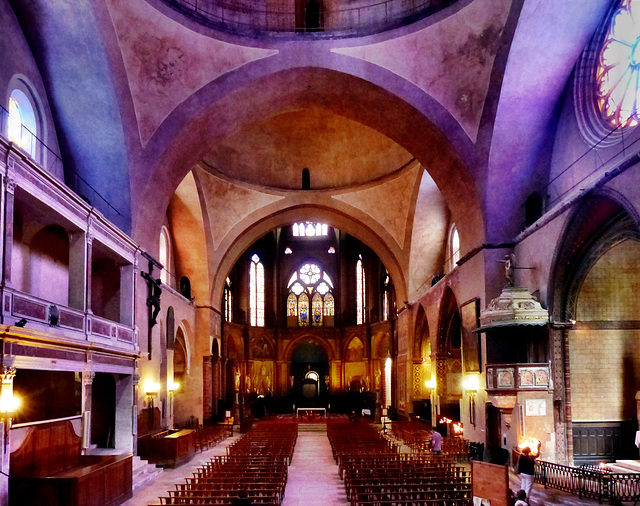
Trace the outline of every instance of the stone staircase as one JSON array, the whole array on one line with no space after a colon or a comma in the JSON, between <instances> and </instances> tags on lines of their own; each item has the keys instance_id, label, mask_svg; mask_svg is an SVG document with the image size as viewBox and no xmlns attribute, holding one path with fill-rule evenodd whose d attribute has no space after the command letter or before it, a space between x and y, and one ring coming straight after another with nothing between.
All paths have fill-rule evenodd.
<instances>
[{"instance_id":1,"label":"stone staircase","mask_svg":"<svg viewBox=\"0 0 640 506\"><path fill-rule=\"evenodd\" d=\"M325 435L327 431L327 427L326 423L298 423L298 432L325 433Z\"/></svg>"},{"instance_id":2,"label":"stone staircase","mask_svg":"<svg viewBox=\"0 0 640 506\"><path fill-rule=\"evenodd\" d=\"M148 463L148 461L142 459L138 456L133 456L133 460L132 465L133 469L132 476L132 489L134 492L138 489L143 487L158 476L163 473L163 468L158 468L153 464Z\"/></svg>"},{"instance_id":3,"label":"stone staircase","mask_svg":"<svg viewBox=\"0 0 640 506\"><path fill-rule=\"evenodd\" d=\"M611 472L616 473L621 473L625 474L636 473L640 474L640 461L636 460L618 460L614 463L605 464L606 466Z\"/></svg>"}]
</instances>

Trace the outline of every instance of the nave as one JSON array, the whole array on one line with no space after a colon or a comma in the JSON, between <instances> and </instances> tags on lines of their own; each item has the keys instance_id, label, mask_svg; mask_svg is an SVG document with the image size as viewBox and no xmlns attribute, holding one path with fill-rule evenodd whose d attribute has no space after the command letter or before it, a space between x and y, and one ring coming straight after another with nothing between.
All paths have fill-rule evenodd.
<instances>
[{"instance_id":1,"label":"nave","mask_svg":"<svg viewBox=\"0 0 640 506\"><path fill-rule=\"evenodd\" d=\"M381 500L367 501L363 496L352 492L349 500L345 488L345 483L354 483L353 478L347 478L349 466L359 459L369 459L366 471L371 471L374 462L390 449L399 449L399 454L395 457L398 461L408 459L409 445L397 437L398 431L390 430L376 442L367 443L369 451L356 457L353 450L354 441L362 439L363 434L378 432L379 426L359 423L350 423L343 420L339 423L329 423L334 449L327 436L327 423L301 424L284 423L287 429L296 428L295 445L286 474L286 486L275 502L263 497L253 497L253 504L280 504L284 506L313 506L317 505L340 506L351 504L411 504L464 505L471 504L471 498L405 501L398 497L396 501ZM213 503L213 496L196 500L174 495L168 500L170 490L177 490L190 480L204 469L211 466L212 461L226 459L232 451L247 435L234 435L220 442L214 447L197 454L192 461L176 469L165 469L152 482L140 489L134 491L134 496L123 505L128 506L154 506L160 504L230 504L237 491L226 500L220 499ZM569 495L556 490L547 490L536 484L532 495L531 506L550 505L573 506L594 504L598 502ZM248 435L264 429L264 425L272 425L268 432L273 433L273 423L258 422ZM510 485L513 490L518 490L519 477L511 473ZM389 488L393 471L389 466L384 481ZM463 476L469 469L469 465L455 466ZM248 481L243 481L243 488L251 489ZM418 481L423 485L429 481L426 477ZM423 451L422 460L430 459ZM443 478L439 485L446 485ZM387 450L379 449L379 443ZM403 470L403 475L412 473ZM450 455L441 460L449 460ZM336 430L340 435L336 439Z\"/></svg>"}]
</instances>

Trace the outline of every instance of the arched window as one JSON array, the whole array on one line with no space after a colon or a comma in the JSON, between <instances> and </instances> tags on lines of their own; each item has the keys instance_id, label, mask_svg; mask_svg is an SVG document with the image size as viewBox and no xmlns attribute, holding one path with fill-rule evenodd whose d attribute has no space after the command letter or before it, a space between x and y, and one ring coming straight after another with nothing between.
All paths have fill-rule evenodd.
<instances>
[{"instance_id":1,"label":"arched window","mask_svg":"<svg viewBox=\"0 0 640 506\"><path fill-rule=\"evenodd\" d=\"M390 316L390 295L391 283L390 276L388 272L386 272L384 281L383 286L383 320L388 320Z\"/></svg>"},{"instance_id":2,"label":"arched window","mask_svg":"<svg viewBox=\"0 0 640 506\"><path fill-rule=\"evenodd\" d=\"M159 261L163 266L160 276L161 281L166 285L170 285L170 279L171 247L168 230L163 226L160 233L159 250Z\"/></svg>"},{"instance_id":3,"label":"arched window","mask_svg":"<svg viewBox=\"0 0 640 506\"><path fill-rule=\"evenodd\" d=\"M8 134L9 140L13 142L23 149L34 158L36 157L36 145L37 127L36 116L33 104L24 92L18 89L14 89L10 96L8 107L9 112L8 119Z\"/></svg>"},{"instance_id":4,"label":"arched window","mask_svg":"<svg viewBox=\"0 0 640 506\"><path fill-rule=\"evenodd\" d=\"M252 326L264 326L264 304L265 300L264 291L264 268L258 255L254 254L251 258L250 273L250 322Z\"/></svg>"},{"instance_id":5,"label":"arched window","mask_svg":"<svg viewBox=\"0 0 640 506\"><path fill-rule=\"evenodd\" d=\"M287 308L286 306L287 317L297 317L298 326L322 326L325 322L325 316L334 316L334 299L332 294L333 284L330 276L318 265L312 262L306 262L300 268L296 270L290 278L288 285Z\"/></svg>"},{"instance_id":6,"label":"arched window","mask_svg":"<svg viewBox=\"0 0 640 506\"><path fill-rule=\"evenodd\" d=\"M449 271L453 270L456 267L457 263L460 259L460 245L459 234L457 228L454 223L450 229L448 249L449 249L449 263L448 267Z\"/></svg>"},{"instance_id":7,"label":"arched window","mask_svg":"<svg viewBox=\"0 0 640 506\"><path fill-rule=\"evenodd\" d=\"M308 296L306 292L302 292L298 299L298 306L299 310L298 315L298 322L300 326L309 326L309 300Z\"/></svg>"},{"instance_id":8,"label":"arched window","mask_svg":"<svg viewBox=\"0 0 640 506\"><path fill-rule=\"evenodd\" d=\"M224 312L225 310L224 316L226 321L231 322L233 318L233 306L232 295L231 280L227 276L224 291Z\"/></svg>"},{"instance_id":9,"label":"arched window","mask_svg":"<svg viewBox=\"0 0 640 506\"><path fill-rule=\"evenodd\" d=\"M356 265L356 307L357 311L356 316L356 324L362 324L366 322L366 284L365 271L363 266L362 257L360 256Z\"/></svg>"}]
</instances>

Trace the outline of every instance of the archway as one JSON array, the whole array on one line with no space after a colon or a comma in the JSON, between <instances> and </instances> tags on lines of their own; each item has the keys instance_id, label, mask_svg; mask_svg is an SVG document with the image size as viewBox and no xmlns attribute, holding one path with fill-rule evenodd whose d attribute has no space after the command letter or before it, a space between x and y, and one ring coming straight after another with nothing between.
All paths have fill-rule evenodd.
<instances>
[{"instance_id":1,"label":"archway","mask_svg":"<svg viewBox=\"0 0 640 506\"><path fill-rule=\"evenodd\" d=\"M310 339L301 342L292 350L290 366L291 393L294 404L299 407L320 407L326 404L328 394L326 377L330 374L329 358L326 350L316 341Z\"/></svg>"},{"instance_id":2,"label":"archway","mask_svg":"<svg viewBox=\"0 0 640 506\"><path fill-rule=\"evenodd\" d=\"M431 345L429 329L425 311L421 304L418 309L414 330L413 349L413 387L411 392L411 396L413 401L413 413L423 419L431 420L432 398L431 398L432 376Z\"/></svg>"},{"instance_id":3,"label":"archway","mask_svg":"<svg viewBox=\"0 0 640 506\"><path fill-rule=\"evenodd\" d=\"M563 386L570 381L571 389L562 389L565 393L565 406L570 403L572 409L564 411L571 428L566 436L567 448L557 448L558 453L572 458L575 464L638 458L637 448L623 443L633 438L639 424L635 397L640 379L640 356L637 352L637 336L640 331L635 308L640 304L640 295L636 287L640 284L640 274L637 269L640 258L640 232L636 221L625 209L624 203L605 195L595 195L585 199L568 222L566 240L559 248L556 260L556 282L553 308L555 321L576 322L569 328L557 331L554 336L554 346L557 350L559 338L571 365L570 371L563 370L562 364L556 363L554 369L559 369L562 375L555 383ZM607 355L606 367L601 360L604 347ZM556 412L556 427L562 425ZM600 364L596 370L588 364Z\"/></svg>"},{"instance_id":4,"label":"archway","mask_svg":"<svg viewBox=\"0 0 640 506\"><path fill-rule=\"evenodd\" d=\"M455 296L448 286L443 295L441 302L438 329L436 357L436 391L439 399L440 415L455 421L460 421L460 400L462 396L461 382L462 378L461 333L461 320Z\"/></svg>"}]
</instances>

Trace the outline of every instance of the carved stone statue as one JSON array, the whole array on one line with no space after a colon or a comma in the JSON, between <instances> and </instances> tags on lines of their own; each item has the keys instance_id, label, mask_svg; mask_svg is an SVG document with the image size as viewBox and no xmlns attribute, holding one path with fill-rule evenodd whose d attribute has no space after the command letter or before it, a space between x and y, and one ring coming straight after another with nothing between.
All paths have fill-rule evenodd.
<instances>
[{"instance_id":1,"label":"carved stone statue","mask_svg":"<svg viewBox=\"0 0 640 506\"><path fill-rule=\"evenodd\" d=\"M514 278L515 260L515 256L512 252L511 254L506 254L503 260L498 261L504 263L504 273L505 279L507 283L507 286L514 286Z\"/></svg>"}]
</instances>

